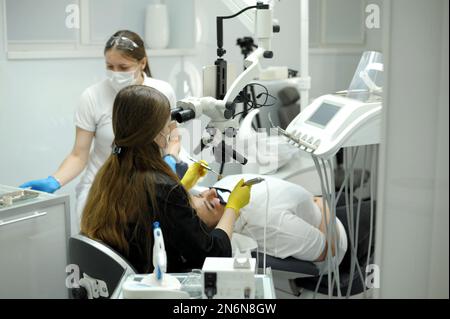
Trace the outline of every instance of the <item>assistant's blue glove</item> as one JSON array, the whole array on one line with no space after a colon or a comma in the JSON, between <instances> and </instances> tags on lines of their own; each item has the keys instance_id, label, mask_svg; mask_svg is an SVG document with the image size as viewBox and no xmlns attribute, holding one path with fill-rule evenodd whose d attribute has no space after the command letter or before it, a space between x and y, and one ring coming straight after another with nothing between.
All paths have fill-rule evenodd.
<instances>
[{"instance_id":1,"label":"assistant's blue glove","mask_svg":"<svg viewBox=\"0 0 450 319\"><path fill-rule=\"evenodd\" d=\"M49 178L43 179L30 181L23 184L18 187L23 188L30 188L31 186L31 189L45 192L49 193L53 193L61 187L60 183L52 176L47 177Z\"/></svg>"}]
</instances>

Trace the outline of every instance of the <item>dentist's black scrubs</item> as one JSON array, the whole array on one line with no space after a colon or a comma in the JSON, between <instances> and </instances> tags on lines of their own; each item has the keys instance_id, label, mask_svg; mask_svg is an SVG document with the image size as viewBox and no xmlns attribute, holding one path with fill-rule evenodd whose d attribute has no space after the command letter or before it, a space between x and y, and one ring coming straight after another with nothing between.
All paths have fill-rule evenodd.
<instances>
[{"instance_id":1,"label":"dentist's black scrubs","mask_svg":"<svg viewBox=\"0 0 450 319\"><path fill-rule=\"evenodd\" d=\"M163 234L167 259L167 272L172 273L188 271L192 269L201 269L206 257L231 257L232 252L230 240L225 232L220 229L209 230L207 226L200 220L195 211L189 204L188 195L184 188L180 185L173 181L167 176L159 174L156 181L157 204L159 208L159 212L155 218L159 221ZM146 236L153 236L153 233L149 234L143 231L138 231L138 235L133 234L136 224L130 224L129 227L128 241L130 245L130 250L128 254L122 254L132 265L138 273L147 273L153 271L152 255L152 251L148 255L143 252ZM148 212L152 212L150 197L149 202Z\"/></svg>"}]
</instances>

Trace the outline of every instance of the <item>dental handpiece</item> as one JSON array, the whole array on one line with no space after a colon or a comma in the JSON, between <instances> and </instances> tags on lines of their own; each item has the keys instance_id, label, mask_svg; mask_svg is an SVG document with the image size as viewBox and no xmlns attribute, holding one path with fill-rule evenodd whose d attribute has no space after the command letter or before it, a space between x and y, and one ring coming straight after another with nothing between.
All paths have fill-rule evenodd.
<instances>
[{"instance_id":1,"label":"dental handpiece","mask_svg":"<svg viewBox=\"0 0 450 319\"><path fill-rule=\"evenodd\" d=\"M194 162L198 163L204 168L218 176L218 180L222 179L222 175L214 170L209 166L189 156L188 155L189 160L193 161Z\"/></svg>"},{"instance_id":2,"label":"dental handpiece","mask_svg":"<svg viewBox=\"0 0 450 319\"><path fill-rule=\"evenodd\" d=\"M244 182L243 186L250 186L260 183L266 179L262 178L258 178L260 177L252 179L251 179L247 181Z\"/></svg>"}]
</instances>

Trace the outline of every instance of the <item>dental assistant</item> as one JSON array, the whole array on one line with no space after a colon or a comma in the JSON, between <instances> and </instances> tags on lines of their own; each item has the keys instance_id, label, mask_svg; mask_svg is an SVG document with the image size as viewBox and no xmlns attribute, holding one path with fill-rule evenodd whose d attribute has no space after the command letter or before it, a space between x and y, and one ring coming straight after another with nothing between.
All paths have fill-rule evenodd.
<instances>
[{"instance_id":1,"label":"dental assistant","mask_svg":"<svg viewBox=\"0 0 450 319\"><path fill-rule=\"evenodd\" d=\"M55 173L47 178L28 182L19 187L30 188L37 190L52 193L73 180L85 170L80 182L76 188L76 211L80 219L89 190L97 172L111 153L114 137L112 125L112 112L114 100L118 91L127 86L135 84L148 86L156 89L165 95L169 101L171 107L175 107L176 99L174 91L170 85L166 82L152 78L143 40L136 33L126 30L117 31L107 42L104 51L107 73L107 79L91 86L82 93L80 101L76 108L74 119L76 130L75 142L72 150ZM168 144L163 155L166 162L175 171L175 159L178 155L180 147L179 138L175 133L176 129L167 136Z\"/></svg>"}]
</instances>

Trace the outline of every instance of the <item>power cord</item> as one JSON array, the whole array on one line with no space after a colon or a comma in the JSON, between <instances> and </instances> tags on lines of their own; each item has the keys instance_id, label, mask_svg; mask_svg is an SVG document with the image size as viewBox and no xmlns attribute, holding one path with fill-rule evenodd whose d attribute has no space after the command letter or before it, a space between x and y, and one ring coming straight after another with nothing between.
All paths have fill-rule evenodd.
<instances>
[{"instance_id":1,"label":"power cord","mask_svg":"<svg viewBox=\"0 0 450 319\"><path fill-rule=\"evenodd\" d=\"M240 94L240 102L242 102L250 106L250 108L245 111L239 112L235 114L234 114L233 118L244 113L248 113L249 111L253 109L257 109L263 107L267 107L275 105L275 101L278 100L277 98L269 93L267 87L261 84L257 83L249 83L243 88L242 92L245 92L246 88L249 87L261 87L264 91L260 93L256 96L256 101L251 101L246 94ZM265 97L264 101L263 103L259 103L258 104L257 99L263 98L261 97ZM267 103L269 98L269 97L275 100L274 102L269 104Z\"/></svg>"}]
</instances>

